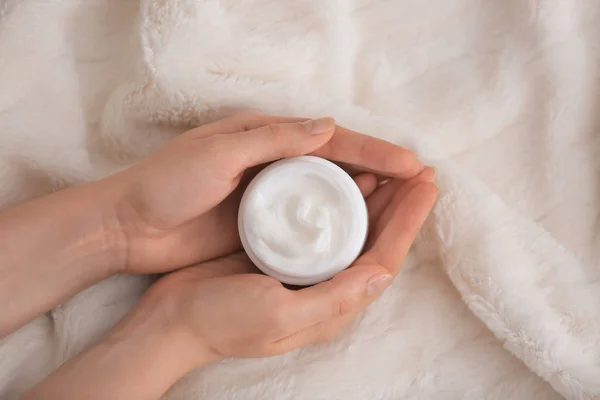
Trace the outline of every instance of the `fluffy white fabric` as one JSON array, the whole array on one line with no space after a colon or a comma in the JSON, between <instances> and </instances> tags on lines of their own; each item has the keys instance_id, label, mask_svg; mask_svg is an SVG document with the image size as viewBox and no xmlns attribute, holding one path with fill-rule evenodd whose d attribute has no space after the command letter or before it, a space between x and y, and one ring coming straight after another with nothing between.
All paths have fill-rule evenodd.
<instances>
[{"instance_id":1,"label":"fluffy white fabric","mask_svg":"<svg viewBox=\"0 0 600 400\"><path fill-rule=\"evenodd\" d=\"M0 202L4 206L72 184L98 179L131 164L187 128L242 110L307 117L333 115L340 124L413 148L438 168L440 199L394 286L336 341L271 359L228 361L190 374L167 394L166 399L509 399L600 399L600 305L598 152L600 123L600 3L596 0L449 0L433 2L406 0L145 0L0 0ZM144 277L117 277L98 284L0 342L0 398L11 399L100 336L132 306L149 283Z\"/></svg>"}]
</instances>

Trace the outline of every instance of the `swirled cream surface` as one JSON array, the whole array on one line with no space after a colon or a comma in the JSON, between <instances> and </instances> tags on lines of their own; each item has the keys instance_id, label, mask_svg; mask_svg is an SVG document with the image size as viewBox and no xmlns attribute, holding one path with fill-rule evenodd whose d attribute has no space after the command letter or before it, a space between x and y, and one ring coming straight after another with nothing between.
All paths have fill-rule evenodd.
<instances>
[{"instance_id":1,"label":"swirled cream surface","mask_svg":"<svg viewBox=\"0 0 600 400\"><path fill-rule=\"evenodd\" d=\"M261 270L285 283L300 285L312 284L328 279L351 264L361 252L367 232L367 213L365 203L359 189L349 175L335 164L317 157L305 156L282 160L272 164L259 173L247 188L241 203L238 223L243 246L250 258Z\"/></svg>"}]
</instances>

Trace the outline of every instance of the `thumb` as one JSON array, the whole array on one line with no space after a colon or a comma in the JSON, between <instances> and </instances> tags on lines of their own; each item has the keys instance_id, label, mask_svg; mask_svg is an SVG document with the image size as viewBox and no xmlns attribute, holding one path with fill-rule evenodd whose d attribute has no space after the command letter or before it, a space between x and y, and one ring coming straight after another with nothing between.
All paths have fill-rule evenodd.
<instances>
[{"instance_id":1,"label":"thumb","mask_svg":"<svg viewBox=\"0 0 600 400\"><path fill-rule=\"evenodd\" d=\"M373 300L392 282L392 276L387 269L380 265L370 264L362 264L353 266L339 273L330 280L291 293L289 306L290 314L294 316L290 324L295 332L316 324L328 322L353 312L365 306L367 300Z\"/></svg>"},{"instance_id":2,"label":"thumb","mask_svg":"<svg viewBox=\"0 0 600 400\"><path fill-rule=\"evenodd\" d=\"M319 342L336 332L374 300L392 283L392 276L383 266L365 264L363 265L356 265L340 273L330 280L293 293L292 299L288 305L288 313L292 318L289 322L289 327L292 334L272 343L275 354L280 354L310 344Z\"/></svg>"},{"instance_id":3,"label":"thumb","mask_svg":"<svg viewBox=\"0 0 600 400\"><path fill-rule=\"evenodd\" d=\"M221 154L233 162L240 171L251 167L283 158L299 156L311 153L322 146L330 140L335 130L335 121L331 118L322 118L303 122L290 123L270 124L253 130L220 136L223 139L228 141L227 145L222 147L226 154Z\"/></svg>"}]
</instances>

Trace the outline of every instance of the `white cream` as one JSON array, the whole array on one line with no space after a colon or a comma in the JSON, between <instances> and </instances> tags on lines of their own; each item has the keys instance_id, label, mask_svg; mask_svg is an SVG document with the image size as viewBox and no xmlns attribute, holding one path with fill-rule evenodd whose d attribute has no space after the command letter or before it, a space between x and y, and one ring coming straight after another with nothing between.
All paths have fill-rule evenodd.
<instances>
[{"instance_id":1,"label":"white cream","mask_svg":"<svg viewBox=\"0 0 600 400\"><path fill-rule=\"evenodd\" d=\"M243 245L250 258L261 270L285 283L297 285L309 285L328 279L351 264L361 252L367 232L367 209L359 189L349 175L336 165L326 160L310 156L303 156L279 161L267 167L251 182L243 196L239 216L239 230Z\"/></svg>"}]
</instances>

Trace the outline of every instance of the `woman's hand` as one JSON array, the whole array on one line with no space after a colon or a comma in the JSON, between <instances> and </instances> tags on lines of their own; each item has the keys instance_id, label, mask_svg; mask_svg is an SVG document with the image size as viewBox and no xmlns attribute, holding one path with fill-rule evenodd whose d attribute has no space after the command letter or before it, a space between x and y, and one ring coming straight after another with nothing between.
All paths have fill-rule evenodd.
<instances>
[{"instance_id":1,"label":"woman's hand","mask_svg":"<svg viewBox=\"0 0 600 400\"><path fill-rule=\"evenodd\" d=\"M260 274L245 255L238 254L172 273L155 284L147 295L161 298L155 304L162 304L169 325L189 330L199 343L192 347L210 351L214 357L264 357L284 353L307 344L330 340L389 285L399 270L410 247L436 200L437 189L433 182L434 170L427 168L412 180L390 182L380 188L368 198L367 203L372 229L366 251L352 266L328 281L301 290L289 290L273 278Z\"/></svg>"},{"instance_id":2,"label":"woman's hand","mask_svg":"<svg viewBox=\"0 0 600 400\"><path fill-rule=\"evenodd\" d=\"M167 146L138 165L108 179L105 184L114 187L120 187L121 197L116 210L120 232L125 236L123 272L136 273L150 273L163 272L228 254L241 248L237 228L237 210L243 187L240 183L253 168L281 158L311 154L338 162L352 172L366 171L370 173L356 175L355 179L366 195L375 189L376 179L372 173L399 178L412 178L424 168L413 153L392 144L335 126L333 119L306 120L276 117L240 115L191 130L174 140Z\"/></svg>"},{"instance_id":3,"label":"woman's hand","mask_svg":"<svg viewBox=\"0 0 600 400\"><path fill-rule=\"evenodd\" d=\"M139 164L103 180L62 190L0 212L0 303L6 305L0 324L1 337L91 285L116 273L161 273L225 255L240 249L236 220L242 180L255 167L280 158L311 153L340 162L350 171L370 171L354 177L365 194L369 194L378 185L374 173L396 178L411 178L424 168L412 153L392 144L337 127L331 119L307 120L261 116L238 116L200 127L185 133Z\"/></svg>"},{"instance_id":4,"label":"woman's hand","mask_svg":"<svg viewBox=\"0 0 600 400\"><path fill-rule=\"evenodd\" d=\"M372 229L366 251L353 265L330 280L308 288L290 290L274 279L258 273L245 255L239 253L174 272L162 278L146 293L139 304L100 343L66 363L23 398L28 400L77 398L96 399L156 399L192 369L226 357L266 357L284 353L308 344L324 342L333 338L387 287L398 272L409 249L435 201L437 190L433 182L433 170L428 168L409 181L395 180L379 187L367 200Z\"/></svg>"}]
</instances>

